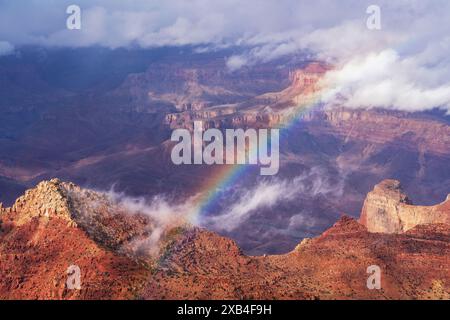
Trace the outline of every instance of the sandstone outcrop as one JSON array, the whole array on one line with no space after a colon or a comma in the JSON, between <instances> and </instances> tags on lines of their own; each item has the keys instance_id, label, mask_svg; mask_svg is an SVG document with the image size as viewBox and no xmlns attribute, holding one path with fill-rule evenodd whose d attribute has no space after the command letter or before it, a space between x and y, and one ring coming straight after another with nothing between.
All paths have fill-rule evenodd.
<instances>
[{"instance_id":1,"label":"sandstone outcrop","mask_svg":"<svg viewBox=\"0 0 450 320\"><path fill-rule=\"evenodd\" d=\"M363 206L360 221L370 232L393 233L401 233L409 230L418 225L443 223L450 224L450 205L449 196L443 203L433 206L414 206L402 190L400 182L395 180L384 180L379 184L368 194Z\"/></svg>"},{"instance_id":2,"label":"sandstone outcrop","mask_svg":"<svg viewBox=\"0 0 450 320\"><path fill-rule=\"evenodd\" d=\"M131 211L118 200L107 194L82 188L72 183L63 182L58 179L40 182L35 188L27 190L24 195L17 199L11 208L2 209L5 213L5 220L11 221L18 227L34 222L45 224L54 219L64 222L69 227L82 229L91 238L102 245L115 250L120 249L133 256L135 250L134 245L140 239L144 239L156 226L149 216L138 210Z\"/></svg>"},{"instance_id":3,"label":"sandstone outcrop","mask_svg":"<svg viewBox=\"0 0 450 320\"><path fill-rule=\"evenodd\" d=\"M119 244L123 244L142 229L135 228L135 233L130 234L129 227L139 225L140 218L121 215L118 207L108 202L106 195L82 189L71 183L64 183L57 179L40 182L36 187L27 191L22 197L18 198L12 207L3 209L0 218L0 299L133 299L150 271L138 260L132 251L119 248ZM81 271L81 290L70 290L66 284L68 267L77 265Z\"/></svg>"},{"instance_id":4,"label":"sandstone outcrop","mask_svg":"<svg viewBox=\"0 0 450 320\"><path fill-rule=\"evenodd\" d=\"M57 217L63 219L68 223L76 226L72 217L69 203L65 196L63 188L58 179L54 179L50 181L44 181L40 183L33 189L27 190L24 195L17 199L10 209L10 211L15 212L17 216L15 220L16 224L20 225L25 223L34 218L47 217L45 218Z\"/></svg>"}]
</instances>

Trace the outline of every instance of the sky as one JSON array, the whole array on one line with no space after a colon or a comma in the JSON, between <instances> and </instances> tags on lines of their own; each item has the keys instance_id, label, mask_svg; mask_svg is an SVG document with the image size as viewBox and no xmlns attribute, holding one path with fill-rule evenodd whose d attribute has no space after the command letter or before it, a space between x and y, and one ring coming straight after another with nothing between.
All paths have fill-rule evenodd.
<instances>
[{"instance_id":1,"label":"sky","mask_svg":"<svg viewBox=\"0 0 450 320\"><path fill-rule=\"evenodd\" d=\"M444 0L379 1L349 0L334 1L324 0L220 0L70 0L0 0L0 55L14 54L20 46L30 44L51 47L86 47L98 45L110 48L129 47L150 47L192 45L203 46L205 50L233 46L242 46L246 50L238 55L228 57L227 63L230 71L305 50L312 52L317 58L328 62L335 67L327 76L323 83L327 89L323 96L324 102L333 103L340 99L350 107L380 107L411 111L425 110L437 107L450 111L450 1ZM81 8L81 30L67 30L67 7L74 4ZM380 7L381 28L377 30L368 29L366 23L370 15L366 11L371 4Z\"/></svg>"}]
</instances>

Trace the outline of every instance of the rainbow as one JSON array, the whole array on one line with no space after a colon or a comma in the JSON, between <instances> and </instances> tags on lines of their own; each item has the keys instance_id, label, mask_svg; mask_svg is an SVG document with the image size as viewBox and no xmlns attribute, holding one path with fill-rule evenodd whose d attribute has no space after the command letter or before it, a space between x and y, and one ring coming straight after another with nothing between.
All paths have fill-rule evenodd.
<instances>
[{"instance_id":1,"label":"rainbow","mask_svg":"<svg viewBox=\"0 0 450 320\"><path fill-rule=\"evenodd\" d=\"M198 192L200 195L196 200L192 209L188 214L188 221L197 225L201 224L201 219L206 213L211 212L214 206L220 198L221 192L223 190L234 186L248 169L251 165L220 165L217 171L201 185ZM289 134L289 130L291 129L302 120L303 115L311 111L320 105L320 93L316 93L304 101L308 101L297 105L289 110L289 115L277 126L284 131L280 138ZM254 153L258 152L256 148L253 150L249 150L249 152Z\"/></svg>"}]
</instances>

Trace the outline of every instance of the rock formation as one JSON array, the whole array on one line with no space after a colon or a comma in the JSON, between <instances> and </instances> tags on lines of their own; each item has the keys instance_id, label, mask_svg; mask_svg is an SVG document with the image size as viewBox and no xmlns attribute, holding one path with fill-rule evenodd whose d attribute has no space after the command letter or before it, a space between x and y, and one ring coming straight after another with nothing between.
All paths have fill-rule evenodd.
<instances>
[{"instance_id":1,"label":"rock formation","mask_svg":"<svg viewBox=\"0 0 450 320\"><path fill-rule=\"evenodd\" d=\"M448 199L442 203L434 206L414 206L408 198L403 192L399 181L393 180L385 180L374 187L373 191L368 194L363 207L360 222L367 227L368 231L372 232L393 233L401 233L409 230L418 225L427 224L445 223L450 224L450 202Z\"/></svg>"},{"instance_id":2,"label":"rock formation","mask_svg":"<svg viewBox=\"0 0 450 320\"><path fill-rule=\"evenodd\" d=\"M119 207L111 203L106 207L106 196L88 190L84 190L70 183L64 183L56 179L39 183L36 187L27 191L22 197L18 198L12 207L2 210L0 217L0 299L101 299L134 298L148 271L143 265L132 258L133 254L130 250L123 250L118 246L131 237L127 227L141 225L139 217L131 218L120 214ZM66 284L67 272L70 265L77 265L81 270L83 290L69 290ZM137 232L143 228L134 228Z\"/></svg>"},{"instance_id":3,"label":"rock formation","mask_svg":"<svg viewBox=\"0 0 450 320\"><path fill-rule=\"evenodd\" d=\"M177 128L182 127L188 129L192 129L192 121L201 120L205 122L205 127L223 128L246 127L268 127L277 126L291 116L291 108L308 103L319 89L319 81L323 76L329 67L321 63L313 62L303 68L290 71L289 76L290 85L281 91L264 93L250 98L242 102L213 105L200 108L189 109L187 110L183 109L176 113L171 113L166 116L166 123L172 128Z\"/></svg>"},{"instance_id":4,"label":"rock formation","mask_svg":"<svg viewBox=\"0 0 450 320\"><path fill-rule=\"evenodd\" d=\"M233 241L197 227L181 226L169 226L160 240L161 251L158 256L143 255L132 248L133 240L152 236L154 222L150 218L128 209L107 195L54 179L42 183L30 190L10 208L2 209L0 219L0 299L281 299L449 299L450 266L448 262L450 251L450 229L448 221L442 221L441 216L450 214L448 203L439 205L426 216L424 212L430 212L426 207L414 207L402 192L398 182L393 180L383 181L368 195L360 223L352 218L344 216L320 236L302 241L293 251L280 255L246 256ZM367 266L378 265L382 271L381 290L367 289ZM66 286L67 268L75 264L81 269L81 290L71 290ZM372 233L372 221L375 227L384 228L384 233Z\"/></svg>"}]
</instances>

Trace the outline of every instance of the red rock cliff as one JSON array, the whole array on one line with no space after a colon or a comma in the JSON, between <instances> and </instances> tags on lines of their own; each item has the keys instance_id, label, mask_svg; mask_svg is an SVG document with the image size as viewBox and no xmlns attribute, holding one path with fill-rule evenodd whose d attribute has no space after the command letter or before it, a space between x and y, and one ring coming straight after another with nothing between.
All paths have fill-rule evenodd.
<instances>
[{"instance_id":1,"label":"red rock cliff","mask_svg":"<svg viewBox=\"0 0 450 320\"><path fill-rule=\"evenodd\" d=\"M363 206L360 221L371 232L394 233L401 233L411 229L418 225L427 224L450 223L450 198L440 204L433 206L414 206L402 190L400 182L395 180L385 180L374 187L373 191L368 194Z\"/></svg>"}]
</instances>

